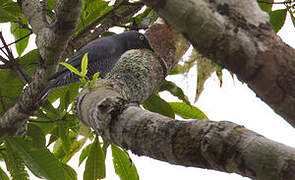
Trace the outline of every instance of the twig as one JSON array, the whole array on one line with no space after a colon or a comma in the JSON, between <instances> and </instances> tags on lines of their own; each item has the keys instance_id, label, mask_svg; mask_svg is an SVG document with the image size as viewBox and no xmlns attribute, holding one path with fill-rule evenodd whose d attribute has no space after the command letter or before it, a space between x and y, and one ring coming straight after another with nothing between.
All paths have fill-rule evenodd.
<instances>
[{"instance_id":1,"label":"twig","mask_svg":"<svg viewBox=\"0 0 295 180\"><path fill-rule=\"evenodd\" d=\"M64 119L57 119L59 120L46 121L32 120L28 120L29 122L40 123L54 123L62 121L64 121Z\"/></svg>"},{"instance_id":2,"label":"twig","mask_svg":"<svg viewBox=\"0 0 295 180\"><path fill-rule=\"evenodd\" d=\"M14 61L13 55L11 51L8 47L3 37L3 35L1 31L0 33L0 40L2 41L2 45L3 44L6 51L6 53L3 51L1 52L5 53L5 54L7 57L11 62L12 64Z\"/></svg>"},{"instance_id":3,"label":"twig","mask_svg":"<svg viewBox=\"0 0 295 180\"><path fill-rule=\"evenodd\" d=\"M143 7L141 6L132 6L121 12L116 13L115 15L108 18L104 21L102 22L100 26L94 29L93 33L83 33L85 34L80 33L76 36L71 39L64 55L64 58L69 54L75 49L79 49L84 45L97 38L104 32L105 32L110 28L114 26L120 22L129 18L137 12Z\"/></svg>"},{"instance_id":4,"label":"twig","mask_svg":"<svg viewBox=\"0 0 295 180\"><path fill-rule=\"evenodd\" d=\"M7 57L9 60L8 65L16 70L21 77L28 83L32 82L31 81L31 77L28 75L27 74L21 67L19 63L19 60L14 58L14 57L11 50L8 47L8 46L5 41L3 35L1 31L0 34L0 38L4 46L5 51L6 49L7 54L5 53ZM2 49L0 50L4 52ZM3 57L2 61L4 59Z\"/></svg>"},{"instance_id":5,"label":"twig","mask_svg":"<svg viewBox=\"0 0 295 180\"><path fill-rule=\"evenodd\" d=\"M1 64L0 67L0 69L9 69L11 67L9 65L5 64Z\"/></svg>"},{"instance_id":6,"label":"twig","mask_svg":"<svg viewBox=\"0 0 295 180\"><path fill-rule=\"evenodd\" d=\"M7 45L7 46L11 46L11 45L16 43L24 39L32 34L34 32L31 31L30 33L16 40L15 41L8 44ZM6 46L2 46L1 48L0 46L0 49L2 49Z\"/></svg>"},{"instance_id":7,"label":"twig","mask_svg":"<svg viewBox=\"0 0 295 180\"><path fill-rule=\"evenodd\" d=\"M122 6L125 5L129 5L129 4L127 0L123 0L122 2L114 4L114 7L110 10L95 20L95 21L88 25L89 26L85 28L81 31L79 33L75 38L79 38L80 37L87 32L89 32L92 28L97 27L95 26L104 19L111 14L112 14L118 9Z\"/></svg>"},{"instance_id":8,"label":"twig","mask_svg":"<svg viewBox=\"0 0 295 180\"><path fill-rule=\"evenodd\" d=\"M18 25L22 26L23 29L28 29L31 33L32 31L32 29L26 24L25 24L21 21L12 21L15 23L20 24Z\"/></svg>"},{"instance_id":9,"label":"twig","mask_svg":"<svg viewBox=\"0 0 295 180\"><path fill-rule=\"evenodd\" d=\"M60 119L50 121L46 121L32 120L29 119L28 121L30 122L39 123L54 123L62 121L65 121L65 114L64 116L59 118Z\"/></svg>"},{"instance_id":10,"label":"twig","mask_svg":"<svg viewBox=\"0 0 295 180\"><path fill-rule=\"evenodd\" d=\"M2 61L5 65L9 66L9 64L10 62L1 56L0 57L0 61ZM0 50L4 53L5 53L2 49Z\"/></svg>"}]
</instances>

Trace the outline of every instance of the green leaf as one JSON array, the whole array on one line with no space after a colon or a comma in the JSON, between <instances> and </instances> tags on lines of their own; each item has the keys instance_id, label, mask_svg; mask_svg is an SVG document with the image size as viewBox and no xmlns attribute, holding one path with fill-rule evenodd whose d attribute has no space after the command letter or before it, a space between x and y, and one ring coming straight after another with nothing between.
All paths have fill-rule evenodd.
<instances>
[{"instance_id":1,"label":"green leaf","mask_svg":"<svg viewBox=\"0 0 295 180\"><path fill-rule=\"evenodd\" d=\"M179 87L174 83L170 81L166 81L166 80L161 84L160 89L159 91L163 91L166 90L172 94L173 95L177 97L181 100L185 102L186 104L190 105L190 103L187 96L185 96L185 95L181 88Z\"/></svg>"},{"instance_id":2,"label":"green leaf","mask_svg":"<svg viewBox=\"0 0 295 180\"><path fill-rule=\"evenodd\" d=\"M31 76L33 76L35 74L36 68L38 63L39 53L38 49L33 49L35 50L32 50L26 54L24 55L20 58L19 57L20 63L20 64L25 71Z\"/></svg>"},{"instance_id":3,"label":"green leaf","mask_svg":"<svg viewBox=\"0 0 295 180\"><path fill-rule=\"evenodd\" d=\"M72 72L82 77L83 76L82 73L79 72L76 68L69 64L64 62L59 63L64 66Z\"/></svg>"},{"instance_id":4,"label":"green leaf","mask_svg":"<svg viewBox=\"0 0 295 180\"><path fill-rule=\"evenodd\" d=\"M58 136L61 138L62 142L62 146L65 153L68 153L70 150L71 141L69 135L69 128L67 127L65 122L59 122L57 127L58 129Z\"/></svg>"},{"instance_id":5,"label":"green leaf","mask_svg":"<svg viewBox=\"0 0 295 180\"><path fill-rule=\"evenodd\" d=\"M7 22L15 21L19 20L20 17L23 17L19 6L18 3L8 0L6 1L0 1L0 23Z\"/></svg>"},{"instance_id":6,"label":"green leaf","mask_svg":"<svg viewBox=\"0 0 295 180\"><path fill-rule=\"evenodd\" d=\"M116 174L118 174L121 180L139 180L139 178L136 167L135 166L131 160L127 152L114 145L111 145L112 154L113 158L113 162Z\"/></svg>"},{"instance_id":7,"label":"green leaf","mask_svg":"<svg viewBox=\"0 0 295 180\"><path fill-rule=\"evenodd\" d=\"M0 69L0 101L0 118L6 110L15 104L16 101L19 97L22 91L25 84L24 85L24 81L20 80L18 75L16 72L9 69Z\"/></svg>"},{"instance_id":8,"label":"green leaf","mask_svg":"<svg viewBox=\"0 0 295 180\"><path fill-rule=\"evenodd\" d=\"M153 112L156 112L163 115L168 117L173 118L175 117L174 111L173 110L168 103L159 96L156 94L152 94L149 98L144 101L143 106L146 109Z\"/></svg>"},{"instance_id":9,"label":"green leaf","mask_svg":"<svg viewBox=\"0 0 295 180\"><path fill-rule=\"evenodd\" d=\"M5 144L7 149L5 151L1 151L1 153L4 158L6 165L7 169L14 180L22 180L29 179L29 176L26 170L25 171L25 166L24 162L18 154L16 149L11 146L10 144L6 143Z\"/></svg>"},{"instance_id":10,"label":"green leaf","mask_svg":"<svg viewBox=\"0 0 295 180\"><path fill-rule=\"evenodd\" d=\"M90 150L90 149L92 145L93 144L90 144L86 146L82 151L79 157L79 166L80 166L82 162L87 158L85 157L88 157Z\"/></svg>"},{"instance_id":11,"label":"green leaf","mask_svg":"<svg viewBox=\"0 0 295 180\"><path fill-rule=\"evenodd\" d=\"M69 180L76 180L77 178L77 174L74 169L67 165L63 163L62 162L62 167L65 173L66 179Z\"/></svg>"},{"instance_id":12,"label":"green leaf","mask_svg":"<svg viewBox=\"0 0 295 180\"><path fill-rule=\"evenodd\" d=\"M76 30L76 34L81 31L86 27L88 26L98 18L104 14L112 8L112 6L108 6L108 2L107 2L103 0L83 0L81 16ZM97 25L99 24L98 22Z\"/></svg>"},{"instance_id":13,"label":"green leaf","mask_svg":"<svg viewBox=\"0 0 295 180\"><path fill-rule=\"evenodd\" d=\"M48 0L47 3L48 9L51 10L55 9L56 5L56 0Z\"/></svg>"},{"instance_id":14,"label":"green leaf","mask_svg":"<svg viewBox=\"0 0 295 180\"><path fill-rule=\"evenodd\" d=\"M184 103L180 102L169 102L169 104L175 113L185 119L208 119L207 117L201 110L194 106L190 106Z\"/></svg>"},{"instance_id":15,"label":"green leaf","mask_svg":"<svg viewBox=\"0 0 295 180\"><path fill-rule=\"evenodd\" d=\"M11 23L11 32L14 36L15 40L18 40L28 35L31 32L27 29L23 28L20 24L16 23ZM29 36L21 40L16 43L16 49L19 56L21 56L21 55L27 46L28 45L29 37ZM27 22L23 17L22 22L22 23L27 25L28 24Z\"/></svg>"},{"instance_id":16,"label":"green leaf","mask_svg":"<svg viewBox=\"0 0 295 180\"><path fill-rule=\"evenodd\" d=\"M88 53L85 53L83 56L81 66L81 71L82 77L85 77L87 73L88 69L87 71L88 61Z\"/></svg>"},{"instance_id":17,"label":"green leaf","mask_svg":"<svg viewBox=\"0 0 295 180\"><path fill-rule=\"evenodd\" d=\"M86 163L83 178L85 180L92 180L101 179L105 177L105 157L103 151L99 142L98 138L96 137L95 141L92 143Z\"/></svg>"},{"instance_id":18,"label":"green leaf","mask_svg":"<svg viewBox=\"0 0 295 180\"><path fill-rule=\"evenodd\" d=\"M87 139L88 138L82 138L81 140L72 142L71 144L70 151L63 157L62 161L63 163L67 163L78 151L82 148L85 143Z\"/></svg>"},{"instance_id":19,"label":"green leaf","mask_svg":"<svg viewBox=\"0 0 295 180\"><path fill-rule=\"evenodd\" d=\"M97 72L93 75L90 85L90 87L91 89L97 80L99 76L99 72Z\"/></svg>"},{"instance_id":20,"label":"green leaf","mask_svg":"<svg viewBox=\"0 0 295 180\"><path fill-rule=\"evenodd\" d=\"M259 0L257 0L258 3L261 9L266 12L269 13L272 11L272 4L274 0L265 0L262 2Z\"/></svg>"},{"instance_id":21,"label":"green leaf","mask_svg":"<svg viewBox=\"0 0 295 180\"><path fill-rule=\"evenodd\" d=\"M276 10L269 13L270 17L270 22L272 25L275 32L278 32L282 27L284 25L287 13L287 9L278 9L280 10Z\"/></svg>"},{"instance_id":22,"label":"green leaf","mask_svg":"<svg viewBox=\"0 0 295 180\"><path fill-rule=\"evenodd\" d=\"M2 168L0 166L0 180L9 180L9 179L8 175L4 172Z\"/></svg>"},{"instance_id":23,"label":"green leaf","mask_svg":"<svg viewBox=\"0 0 295 180\"><path fill-rule=\"evenodd\" d=\"M59 162L49 150L45 148L38 148L32 147L30 141L26 141L20 137L8 137L10 138L6 138L6 143L14 149L17 153L24 161L26 165L36 176L45 178L51 180L55 180L57 179L62 180L66 180L66 177L65 172L62 167L63 166L61 162Z\"/></svg>"},{"instance_id":24,"label":"green leaf","mask_svg":"<svg viewBox=\"0 0 295 180\"><path fill-rule=\"evenodd\" d=\"M46 138L45 140L45 135L41 129L41 127L40 129L37 125L30 123L29 122L27 133L26 131L26 135L30 137L32 140L32 146L34 147L41 148L45 148Z\"/></svg>"},{"instance_id":25,"label":"green leaf","mask_svg":"<svg viewBox=\"0 0 295 180\"><path fill-rule=\"evenodd\" d=\"M68 107L67 104L70 103L74 102L75 98L78 94L79 93L79 89L80 83L78 82L74 83L72 83L64 87L60 87L55 89L49 94L48 99L51 103L52 103L58 99L59 97L60 99L60 107L64 107L64 108ZM69 97L66 97L67 95L68 92ZM66 99L69 98L68 100Z\"/></svg>"}]
</instances>

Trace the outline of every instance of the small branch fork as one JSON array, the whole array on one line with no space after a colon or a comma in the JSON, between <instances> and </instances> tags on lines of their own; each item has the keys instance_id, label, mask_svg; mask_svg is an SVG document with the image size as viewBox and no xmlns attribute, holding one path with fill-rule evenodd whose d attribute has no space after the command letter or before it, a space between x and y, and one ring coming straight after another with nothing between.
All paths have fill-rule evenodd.
<instances>
[{"instance_id":1,"label":"small branch fork","mask_svg":"<svg viewBox=\"0 0 295 180\"><path fill-rule=\"evenodd\" d=\"M2 32L0 32L0 39L2 43L5 46L1 47L0 48L0 49L5 55L8 59L8 60L1 56L0 55L0 60L3 64L0 65L0 69L7 69L9 68L13 70L17 71L17 73L27 82L25 83L29 83L31 82L31 78L22 68L19 63L19 59L14 57L11 50L10 48L9 50L9 46L20 41L25 38L32 34L32 31L30 31L30 33L23 37L9 44L7 44L3 36Z\"/></svg>"}]
</instances>

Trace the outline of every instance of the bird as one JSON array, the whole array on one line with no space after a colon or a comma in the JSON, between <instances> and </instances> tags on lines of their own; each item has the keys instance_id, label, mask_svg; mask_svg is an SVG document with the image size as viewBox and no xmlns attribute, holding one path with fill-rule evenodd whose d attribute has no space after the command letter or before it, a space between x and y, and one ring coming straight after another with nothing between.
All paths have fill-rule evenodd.
<instances>
[{"instance_id":1,"label":"bird","mask_svg":"<svg viewBox=\"0 0 295 180\"><path fill-rule=\"evenodd\" d=\"M88 53L88 71L86 76L90 79L92 79L92 76L97 72L99 72L99 77L102 78L112 69L120 58L123 53L129 50L134 49L146 49L153 50L148 40L145 35L137 31L128 31L122 33L100 38L90 42L82 48L66 62L74 67L80 71L81 71L81 65L82 59L85 53ZM69 70L65 66L60 66L57 72L52 76L48 79L49 83L48 87L43 90L40 95L39 99L41 100L45 99L52 90L56 88L65 86L71 83L78 82L80 77Z\"/></svg>"}]
</instances>

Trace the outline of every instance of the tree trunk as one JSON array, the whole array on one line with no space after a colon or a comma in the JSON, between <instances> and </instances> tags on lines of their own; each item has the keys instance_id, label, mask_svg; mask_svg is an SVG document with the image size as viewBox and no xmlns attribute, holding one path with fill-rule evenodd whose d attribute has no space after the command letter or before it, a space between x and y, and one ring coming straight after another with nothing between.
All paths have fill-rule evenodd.
<instances>
[{"instance_id":1,"label":"tree trunk","mask_svg":"<svg viewBox=\"0 0 295 180\"><path fill-rule=\"evenodd\" d=\"M230 1L223 0L219 1L207 0L167 0L163 1L157 0L145 0L146 4L155 10L170 25L185 36L200 53L236 74L239 79L244 82L264 101L276 112L284 118L295 128L295 53L294 49L285 44L275 33L269 23L268 15L261 10L255 0L243 1L236 0Z\"/></svg>"}]
</instances>

